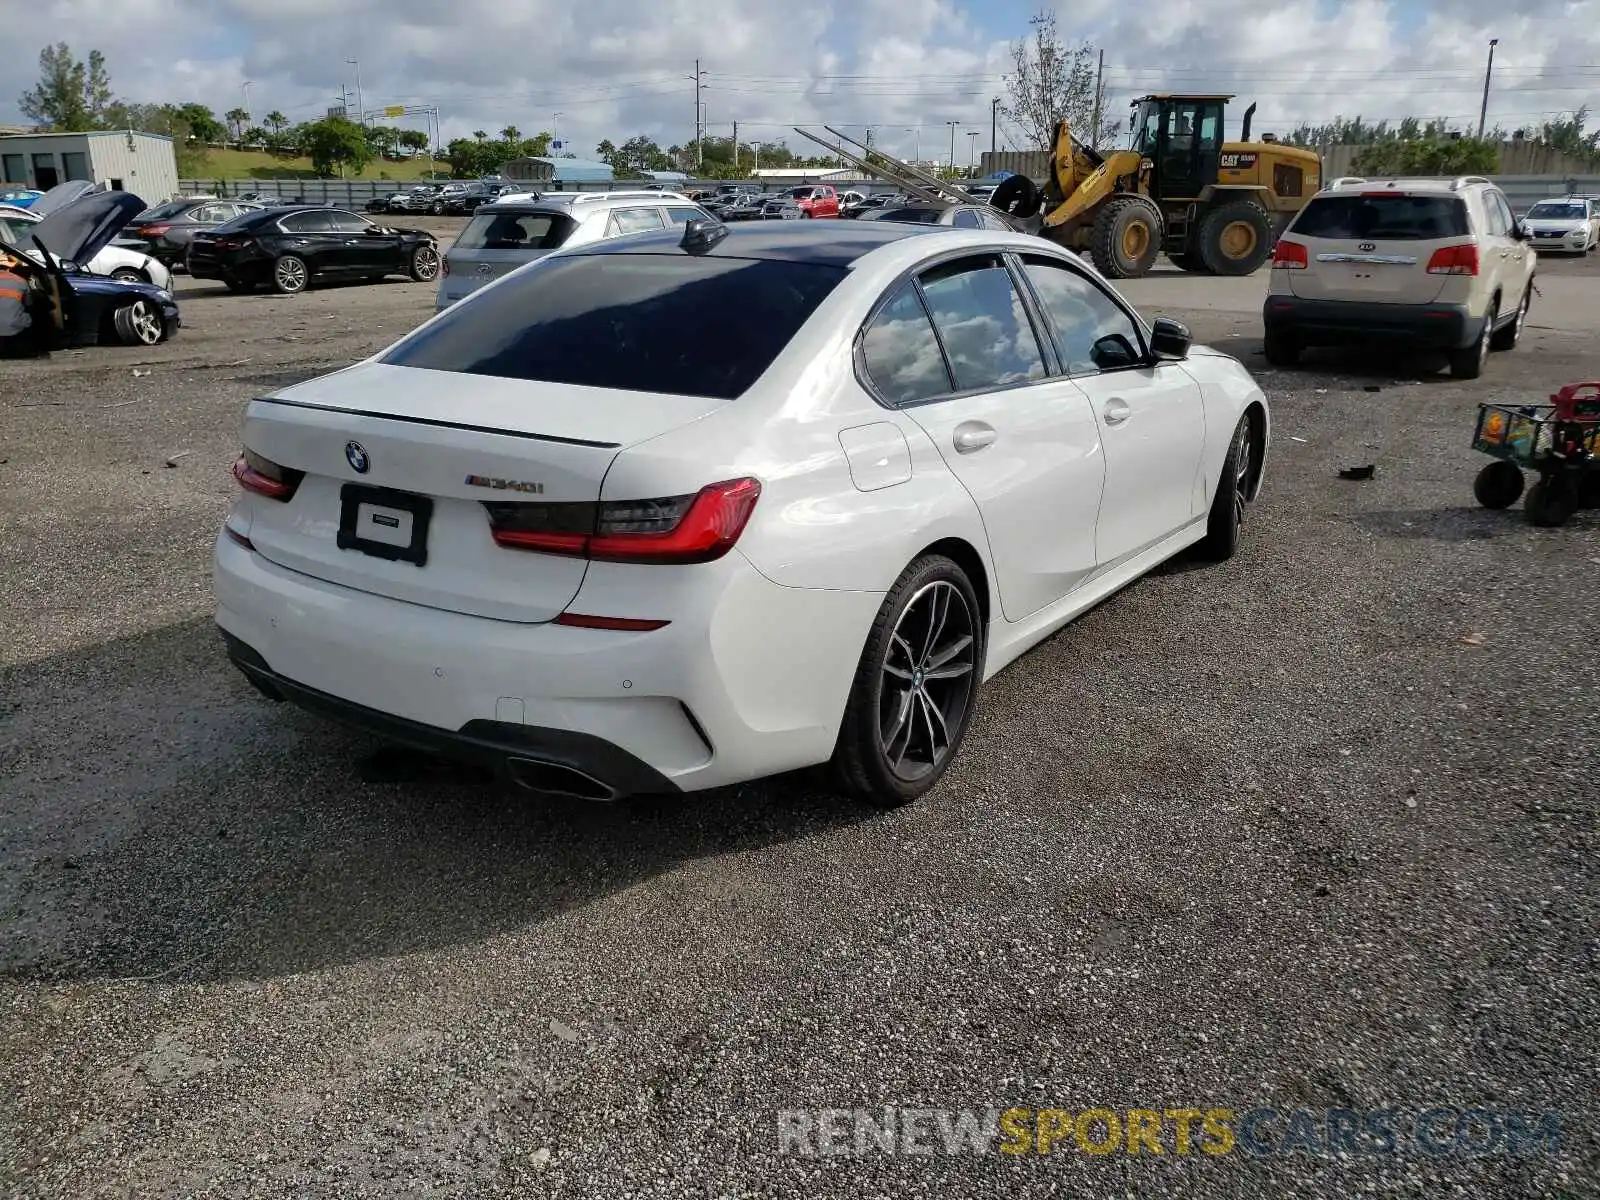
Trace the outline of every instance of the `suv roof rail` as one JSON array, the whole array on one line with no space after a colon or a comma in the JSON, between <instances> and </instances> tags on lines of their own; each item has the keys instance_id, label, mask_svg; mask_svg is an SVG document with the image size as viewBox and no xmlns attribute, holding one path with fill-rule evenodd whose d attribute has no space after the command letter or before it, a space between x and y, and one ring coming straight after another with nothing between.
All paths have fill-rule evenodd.
<instances>
[{"instance_id":1,"label":"suv roof rail","mask_svg":"<svg viewBox=\"0 0 1600 1200\"><path fill-rule=\"evenodd\" d=\"M1451 191L1458 191L1465 186L1477 184L1487 184L1491 182L1487 177L1479 175L1464 175L1455 179L1451 185Z\"/></svg>"},{"instance_id":2,"label":"suv roof rail","mask_svg":"<svg viewBox=\"0 0 1600 1200\"><path fill-rule=\"evenodd\" d=\"M675 191L648 189L627 189L604 192L590 192L572 193L572 203L583 202L590 202L607 199L623 199L658 198L680 200L687 200L687 197ZM545 198L551 198L548 194Z\"/></svg>"}]
</instances>

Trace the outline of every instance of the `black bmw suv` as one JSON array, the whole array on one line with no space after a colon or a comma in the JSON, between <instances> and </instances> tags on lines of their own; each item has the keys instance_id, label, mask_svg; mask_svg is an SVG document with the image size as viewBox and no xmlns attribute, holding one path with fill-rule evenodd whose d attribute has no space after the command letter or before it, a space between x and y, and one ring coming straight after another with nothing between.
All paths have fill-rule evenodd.
<instances>
[{"instance_id":1,"label":"black bmw suv","mask_svg":"<svg viewBox=\"0 0 1600 1200\"><path fill-rule=\"evenodd\" d=\"M436 239L426 231L381 226L356 213L324 206L296 206L246 214L211 231L197 234L190 247L187 264L193 278L221 280L232 292L248 292L263 283L286 295L303 291L314 278L363 278L375 282L397 273L422 283L436 279L440 261Z\"/></svg>"}]
</instances>

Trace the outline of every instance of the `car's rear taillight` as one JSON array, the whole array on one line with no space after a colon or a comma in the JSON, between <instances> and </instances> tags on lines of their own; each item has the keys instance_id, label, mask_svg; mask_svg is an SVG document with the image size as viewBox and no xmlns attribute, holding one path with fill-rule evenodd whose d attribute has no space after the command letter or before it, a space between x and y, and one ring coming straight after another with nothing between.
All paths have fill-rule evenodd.
<instances>
[{"instance_id":1,"label":"car's rear taillight","mask_svg":"<svg viewBox=\"0 0 1600 1200\"><path fill-rule=\"evenodd\" d=\"M1425 270L1431 274L1475 276L1479 273L1479 256L1476 244L1465 244L1439 248L1433 253Z\"/></svg>"},{"instance_id":2,"label":"car's rear taillight","mask_svg":"<svg viewBox=\"0 0 1600 1200\"><path fill-rule=\"evenodd\" d=\"M248 245L248 241L243 239L219 238L215 240L215 246L218 250L229 251L234 251L242 249Z\"/></svg>"},{"instance_id":3,"label":"car's rear taillight","mask_svg":"<svg viewBox=\"0 0 1600 1200\"><path fill-rule=\"evenodd\" d=\"M232 468L234 476L241 486L251 492L273 500L286 501L291 499L304 476L304 472L282 466L248 449L244 449Z\"/></svg>"},{"instance_id":4,"label":"car's rear taillight","mask_svg":"<svg viewBox=\"0 0 1600 1200\"><path fill-rule=\"evenodd\" d=\"M170 225L153 225L139 228L136 232L138 236L149 238L159 237L164 234L170 229Z\"/></svg>"},{"instance_id":5,"label":"car's rear taillight","mask_svg":"<svg viewBox=\"0 0 1600 1200\"><path fill-rule=\"evenodd\" d=\"M1309 264L1308 248L1300 243L1281 239L1275 246L1271 268L1276 269L1307 269Z\"/></svg>"},{"instance_id":6,"label":"car's rear taillight","mask_svg":"<svg viewBox=\"0 0 1600 1200\"><path fill-rule=\"evenodd\" d=\"M494 539L499 546L613 562L689 564L714 561L730 551L744 530L761 491L758 480L745 478L712 484L694 494L637 501L607 501L596 504L566 503L485 502Z\"/></svg>"}]
</instances>

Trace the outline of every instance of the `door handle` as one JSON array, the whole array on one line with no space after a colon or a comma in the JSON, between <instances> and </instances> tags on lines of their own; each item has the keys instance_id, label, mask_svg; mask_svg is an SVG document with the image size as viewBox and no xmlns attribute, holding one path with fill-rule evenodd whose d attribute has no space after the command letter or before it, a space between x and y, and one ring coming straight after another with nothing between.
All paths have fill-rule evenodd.
<instances>
[{"instance_id":1,"label":"door handle","mask_svg":"<svg viewBox=\"0 0 1600 1200\"><path fill-rule=\"evenodd\" d=\"M965 454L977 451L993 443L997 435L993 428L981 422L964 422L955 429L952 440L957 453Z\"/></svg>"},{"instance_id":2,"label":"door handle","mask_svg":"<svg viewBox=\"0 0 1600 1200\"><path fill-rule=\"evenodd\" d=\"M1103 419L1108 426L1116 426L1124 423L1132 416L1132 411L1129 405L1120 398L1114 398L1108 402L1103 410Z\"/></svg>"}]
</instances>

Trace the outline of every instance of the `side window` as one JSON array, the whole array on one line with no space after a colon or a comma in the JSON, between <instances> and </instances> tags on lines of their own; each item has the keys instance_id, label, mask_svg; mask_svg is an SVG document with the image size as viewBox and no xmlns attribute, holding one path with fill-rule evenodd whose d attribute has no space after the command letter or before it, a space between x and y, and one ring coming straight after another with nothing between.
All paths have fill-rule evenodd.
<instances>
[{"instance_id":1,"label":"side window","mask_svg":"<svg viewBox=\"0 0 1600 1200\"><path fill-rule=\"evenodd\" d=\"M330 214L331 225L334 231L344 233L363 233L371 224L355 214L341 211L336 211Z\"/></svg>"},{"instance_id":2,"label":"side window","mask_svg":"<svg viewBox=\"0 0 1600 1200\"><path fill-rule=\"evenodd\" d=\"M1013 228L997 214L981 210L979 212L983 226L994 231L1014 232Z\"/></svg>"},{"instance_id":3,"label":"side window","mask_svg":"<svg viewBox=\"0 0 1600 1200\"><path fill-rule=\"evenodd\" d=\"M944 344L957 391L1002 387L1043 378L1047 373L1041 349L1010 275L998 256L985 255L938 266L924 273L920 282L935 326Z\"/></svg>"},{"instance_id":4,"label":"side window","mask_svg":"<svg viewBox=\"0 0 1600 1200\"><path fill-rule=\"evenodd\" d=\"M864 330L862 343L863 359L868 376L881 395L892 404L905 404L948 393L952 389L943 355L929 319L913 286L908 283L901 287Z\"/></svg>"},{"instance_id":5,"label":"side window","mask_svg":"<svg viewBox=\"0 0 1600 1200\"><path fill-rule=\"evenodd\" d=\"M193 211L192 218L195 222L203 224L216 224L226 219L222 205L204 205Z\"/></svg>"},{"instance_id":6,"label":"side window","mask_svg":"<svg viewBox=\"0 0 1600 1200\"><path fill-rule=\"evenodd\" d=\"M965 228L977 228L982 227L976 210L969 208L962 208L955 213L951 223L956 227Z\"/></svg>"},{"instance_id":7,"label":"side window","mask_svg":"<svg viewBox=\"0 0 1600 1200\"><path fill-rule=\"evenodd\" d=\"M1509 235L1510 226L1506 218L1506 213L1496 194L1492 192L1485 192L1484 197L1486 216L1486 233L1491 236L1505 237Z\"/></svg>"},{"instance_id":8,"label":"side window","mask_svg":"<svg viewBox=\"0 0 1600 1200\"><path fill-rule=\"evenodd\" d=\"M677 206L667 208L666 213L671 223L680 225L685 224L692 220L707 218L707 214L696 208Z\"/></svg>"},{"instance_id":9,"label":"side window","mask_svg":"<svg viewBox=\"0 0 1600 1200\"><path fill-rule=\"evenodd\" d=\"M1024 260L1025 271L1054 330L1062 361L1069 373L1079 374L1133 364L1140 357L1141 337L1133 320L1092 282L1069 267L1046 258L1029 257ZM1104 340L1120 336L1127 347Z\"/></svg>"},{"instance_id":10,"label":"side window","mask_svg":"<svg viewBox=\"0 0 1600 1200\"><path fill-rule=\"evenodd\" d=\"M282 226L287 232L301 234L326 232L331 228L327 212L317 212L304 212L292 214L283 218Z\"/></svg>"},{"instance_id":11,"label":"side window","mask_svg":"<svg viewBox=\"0 0 1600 1200\"><path fill-rule=\"evenodd\" d=\"M632 233L663 228L663 223L659 210L653 207L637 207L616 210L611 216L608 231L611 236L619 236Z\"/></svg>"}]
</instances>

